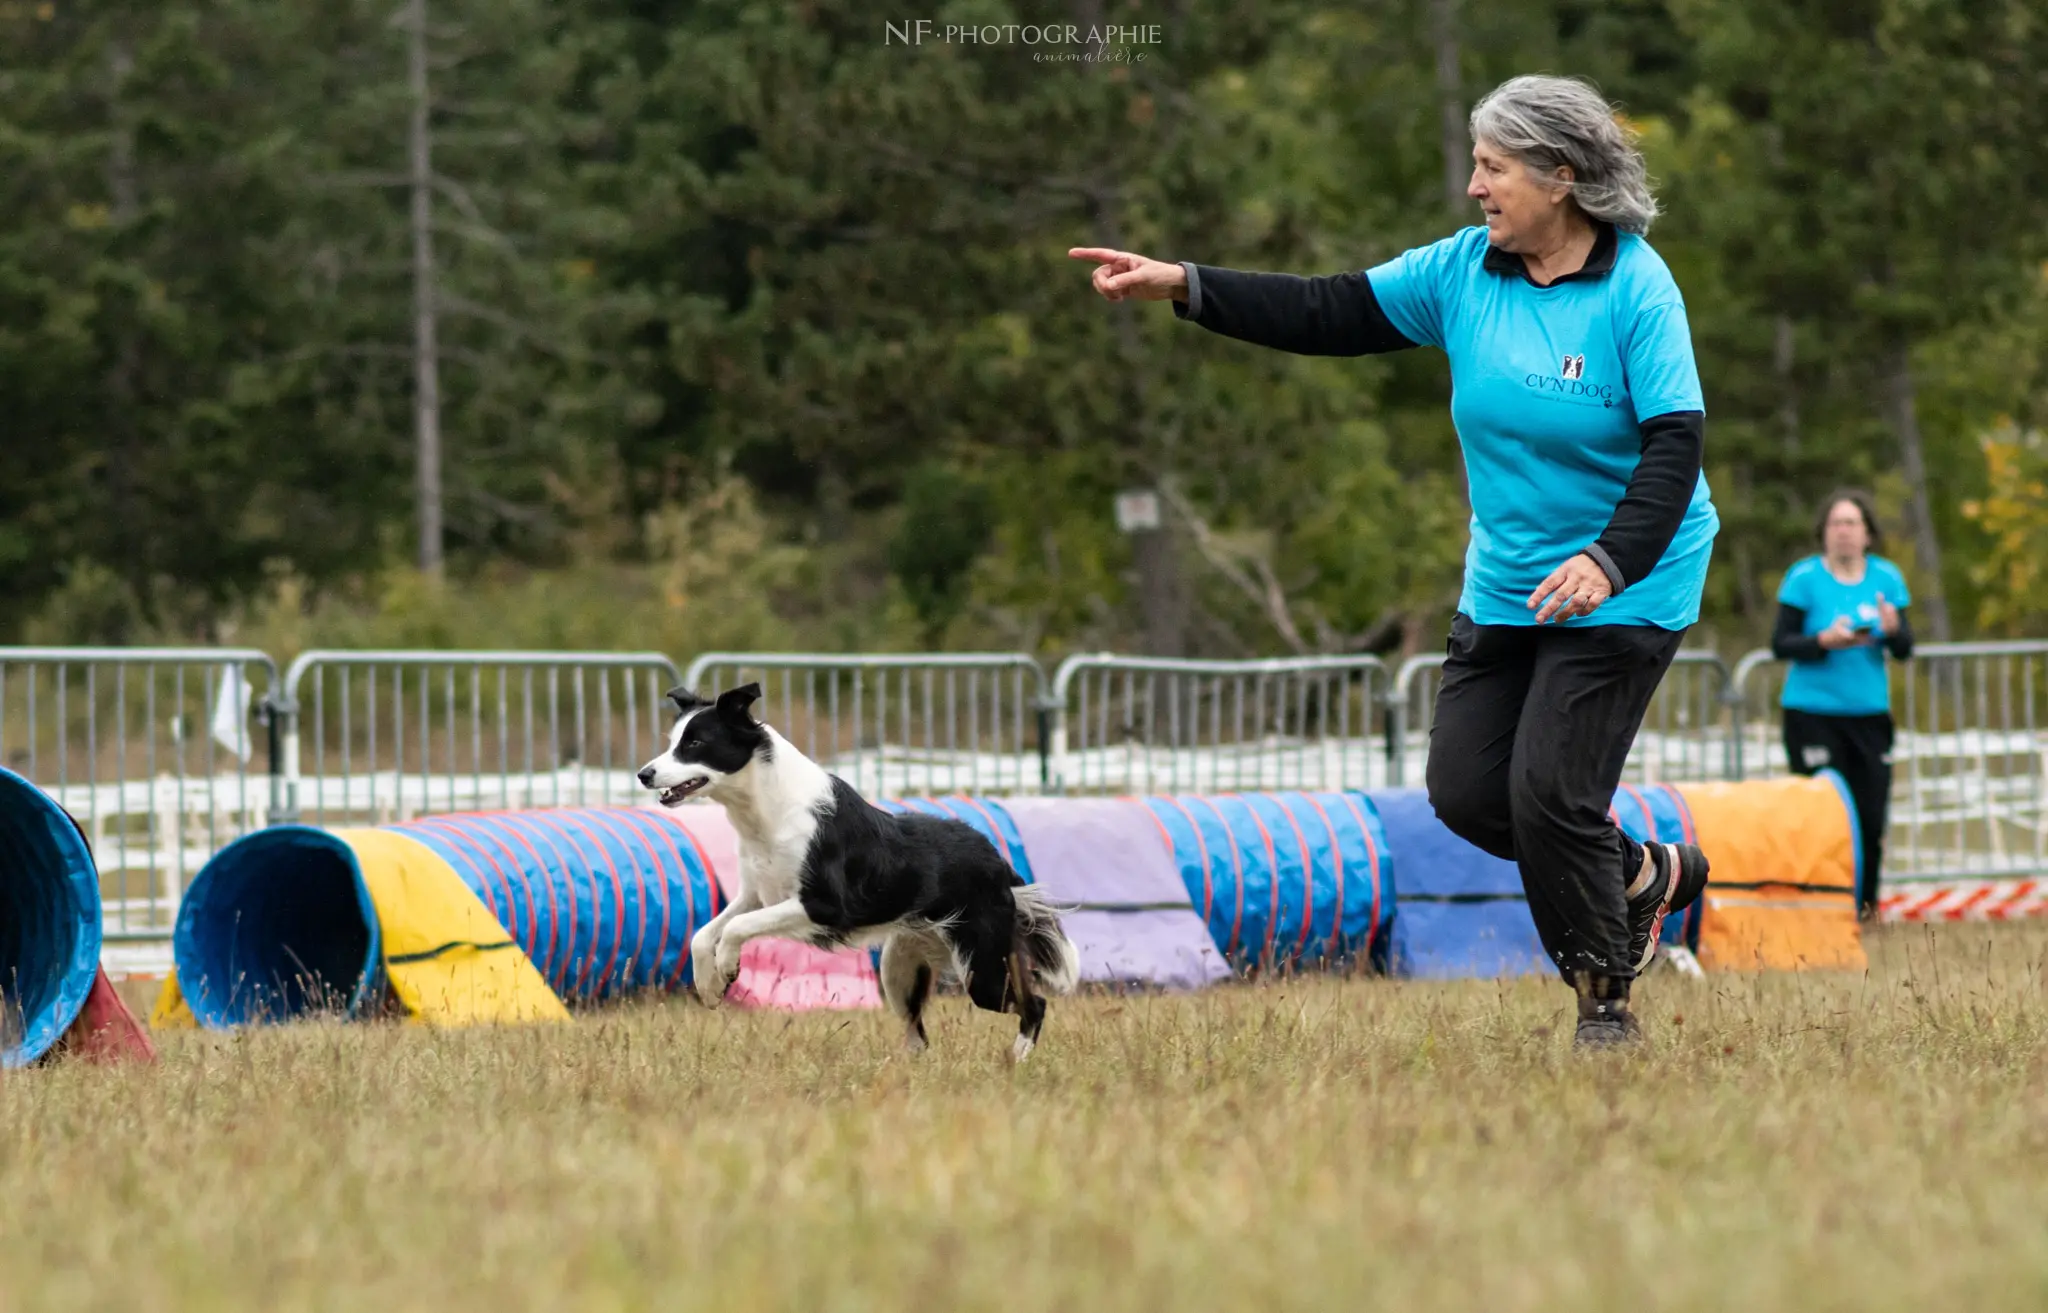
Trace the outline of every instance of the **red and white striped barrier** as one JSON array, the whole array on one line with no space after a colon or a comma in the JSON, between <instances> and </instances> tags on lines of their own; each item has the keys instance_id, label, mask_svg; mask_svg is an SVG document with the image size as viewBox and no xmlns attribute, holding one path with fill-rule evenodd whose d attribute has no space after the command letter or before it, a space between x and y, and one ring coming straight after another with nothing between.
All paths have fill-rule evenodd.
<instances>
[{"instance_id":1,"label":"red and white striped barrier","mask_svg":"<svg viewBox=\"0 0 2048 1313\"><path fill-rule=\"evenodd\" d=\"M1880 896L1880 912L1884 921L1924 921L2001 920L2048 915L2048 879L2025 878L2000 880L1965 880L1909 885Z\"/></svg>"}]
</instances>

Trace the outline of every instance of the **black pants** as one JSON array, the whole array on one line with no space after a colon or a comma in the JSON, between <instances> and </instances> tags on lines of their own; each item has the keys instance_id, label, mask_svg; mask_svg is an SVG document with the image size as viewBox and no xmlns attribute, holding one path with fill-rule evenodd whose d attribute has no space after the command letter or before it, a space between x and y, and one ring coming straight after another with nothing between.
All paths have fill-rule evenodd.
<instances>
[{"instance_id":1,"label":"black pants","mask_svg":"<svg viewBox=\"0 0 2048 1313\"><path fill-rule=\"evenodd\" d=\"M1860 913L1876 907L1892 780L1891 754L1895 731L1893 718L1885 713L1870 715L1826 715L1785 708L1783 715L1783 739L1790 769L1797 774L1810 776L1830 766L1844 777L1857 812L1863 858L1863 874L1857 890Z\"/></svg>"},{"instance_id":2,"label":"black pants","mask_svg":"<svg viewBox=\"0 0 2048 1313\"><path fill-rule=\"evenodd\" d=\"M1628 954L1627 887L1642 862L1642 851L1608 816L1629 749L1654 693L1683 640L1683 632L1644 626L1607 625L1578 627L1476 626L1462 613L1454 619L1431 731L1427 783L1432 808L1449 829L1485 851L1518 864L1534 922L1546 950L1567 981L1575 970L1628 980L1635 972Z\"/></svg>"}]
</instances>

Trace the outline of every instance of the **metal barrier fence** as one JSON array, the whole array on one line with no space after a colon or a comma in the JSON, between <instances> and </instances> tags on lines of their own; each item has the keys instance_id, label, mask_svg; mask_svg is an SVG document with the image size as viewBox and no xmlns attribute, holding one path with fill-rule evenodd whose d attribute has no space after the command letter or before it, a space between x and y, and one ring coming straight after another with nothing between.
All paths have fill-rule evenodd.
<instances>
[{"instance_id":1,"label":"metal barrier fence","mask_svg":"<svg viewBox=\"0 0 2048 1313\"><path fill-rule=\"evenodd\" d=\"M184 886L216 849L269 822L275 807L276 741L257 729L276 683L276 667L267 654L249 649L0 647L0 760L43 789L78 820L87 835L99 870L107 939L116 942L167 938Z\"/></svg>"},{"instance_id":2,"label":"metal barrier fence","mask_svg":"<svg viewBox=\"0 0 2048 1313\"><path fill-rule=\"evenodd\" d=\"M764 693L756 713L805 753L868 796L956 793L1032 793L1046 786L1044 676L1036 660L1022 653L913 654L789 654L714 652L697 657L682 682L704 697L749 682L760 682Z\"/></svg>"},{"instance_id":3,"label":"metal barrier fence","mask_svg":"<svg viewBox=\"0 0 2048 1313\"><path fill-rule=\"evenodd\" d=\"M308 651L287 669L277 711L284 724L283 817L323 825L381 824L437 812L645 801L635 773L659 750L674 716L664 694L681 681L673 661L658 653L435 651Z\"/></svg>"},{"instance_id":4,"label":"metal barrier fence","mask_svg":"<svg viewBox=\"0 0 2048 1313\"><path fill-rule=\"evenodd\" d=\"M2048 705L2048 642L1920 644L1910 661L1894 664L1891 674L1895 722L1893 787L1884 861L1887 882L2048 875L2048 737L2041 714ZM1761 650L1746 656L1736 669L1740 753L1734 778L1768 778L1788 773L1778 709L1786 667Z\"/></svg>"},{"instance_id":5,"label":"metal barrier fence","mask_svg":"<svg viewBox=\"0 0 2048 1313\"><path fill-rule=\"evenodd\" d=\"M1066 659L1051 678L1025 653L914 655L709 653L682 673L661 653L319 651L302 654L281 677L269 656L251 649L0 648L0 760L47 790L84 825L99 863L111 942L166 939L184 886L219 846L274 821L369 825L444 811L647 801L634 773L664 742L673 717L664 693L678 683L708 694L751 680L764 685L758 712L800 748L869 796L972 791L991 794L1366 788L1423 783L1441 657L1415 657L1393 674L1372 656L1207 662L1086 654ZM2048 642L1925 644L1892 671L1897 734L1887 880L2048 875ZM1760 650L1728 669L1712 652L1681 652L1656 697L1627 762L1630 781L1765 778L1786 773L1778 708L1784 667Z\"/></svg>"},{"instance_id":6,"label":"metal barrier fence","mask_svg":"<svg viewBox=\"0 0 2048 1313\"><path fill-rule=\"evenodd\" d=\"M1732 680L1726 664L1712 651L1680 651L1654 697L1627 760L1623 778L1634 783L1729 778L1736 758L1735 721L1728 703ZM1420 786L1426 777L1429 734L1444 656L1413 657L1400 667L1389 702L1391 783Z\"/></svg>"},{"instance_id":7,"label":"metal barrier fence","mask_svg":"<svg viewBox=\"0 0 2048 1313\"><path fill-rule=\"evenodd\" d=\"M1287 789L1365 789L1384 783L1390 771L1383 738L1375 733L1388 682L1385 665L1371 656L1310 657L1252 661L1200 661L1093 654L1070 657L1056 670L1050 702L1056 710L1049 751L1054 789L1066 793L1119 793Z\"/></svg>"}]
</instances>

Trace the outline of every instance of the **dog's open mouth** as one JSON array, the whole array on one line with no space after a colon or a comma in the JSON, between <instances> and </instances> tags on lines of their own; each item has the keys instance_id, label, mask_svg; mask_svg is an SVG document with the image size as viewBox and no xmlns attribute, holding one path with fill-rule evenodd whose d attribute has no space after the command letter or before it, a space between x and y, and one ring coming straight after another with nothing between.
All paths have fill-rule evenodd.
<instances>
[{"instance_id":1,"label":"dog's open mouth","mask_svg":"<svg viewBox=\"0 0 2048 1313\"><path fill-rule=\"evenodd\" d=\"M662 790L659 795L661 805L669 807L676 806L709 784L710 780L705 776L697 776L677 785L671 786Z\"/></svg>"}]
</instances>

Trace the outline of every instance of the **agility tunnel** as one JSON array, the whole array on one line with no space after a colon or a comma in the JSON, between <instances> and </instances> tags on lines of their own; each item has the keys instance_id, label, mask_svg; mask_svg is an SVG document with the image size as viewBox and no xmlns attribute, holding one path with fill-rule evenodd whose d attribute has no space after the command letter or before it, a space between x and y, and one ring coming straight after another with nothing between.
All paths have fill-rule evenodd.
<instances>
[{"instance_id":1,"label":"agility tunnel","mask_svg":"<svg viewBox=\"0 0 2048 1313\"><path fill-rule=\"evenodd\" d=\"M1148 811L1178 869L1189 906L1198 912L1216 948L1239 971L1333 967L1376 955L1395 905L1392 848L1374 801L1359 793L1273 793L1147 797L1138 801Z\"/></svg>"},{"instance_id":2,"label":"agility tunnel","mask_svg":"<svg viewBox=\"0 0 2048 1313\"><path fill-rule=\"evenodd\" d=\"M1387 951L1390 974L1425 979L1510 976L1552 970L1529 913L1519 871L1514 863L1492 856L1451 832L1437 817L1423 789L1376 790L1371 796L1396 865L1398 894Z\"/></svg>"},{"instance_id":3,"label":"agility tunnel","mask_svg":"<svg viewBox=\"0 0 2048 1313\"><path fill-rule=\"evenodd\" d=\"M1678 786L1713 869L1700 916L1697 951L1701 965L1708 970L1864 969L1867 963L1855 912L1863 858L1855 804L1841 775L1826 769L1814 776L1730 784L1713 783Z\"/></svg>"},{"instance_id":4,"label":"agility tunnel","mask_svg":"<svg viewBox=\"0 0 2048 1313\"><path fill-rule=\"evenodd\" d=\"M1190 904L1179 875L1144 811L1125 799L990 798L956 795L883 801L877 805L892 812L918 811L964 821L988 839L1024 883L1040 885L1060 911L1064 930L1077 949L1083 983L1112 987L1199 988L1228 977L1229 971Z\"/></svg>"},{"instance_id":5,"label":"agility tunnel","mask_svg":"<svg viewBox=\"0 0 2048 1313\"><path fill-rule=\"evenodd\" d=\"M678 989L691 981L689 938L724 905L708 859L690 830L653 808L578 808L437 816L383 827L335 830L288 824L254 833L221 850L196 876L181 906L173 943L176 968L158 1015L174 1017L182 1005L199 1024L216 1027L285 1020L319 1010L359 1016L382 1010L389 999L414 1020L445 1023L563 1019L567 1003L589 1003L649 988Z\"/></svg>"},{"instance_id":6,"label":"agility tunnel","mask_svg":"<svg viewBox=\"0 0 2048 1313\"><path fill-rule=\"evenodd\" d=\"M1015 798L1002 803L1021 838L1035 878L1060 912L1063 928L1079 954L1082 982L1115 988L1198 989L1229 978L1232 971L1190 897L1177 854L1152 813L1137 801L1100 798Z\"/></svg>"},{"instance_id":7,"label":"agility tunnel","mask_svg":"<svg viewBox=\"0 0 2048 1313\"><path fill-rule=\"evenodd\" d=\"M23 1067L65 1050L101 1057L154 1057L147 1039L101 970L102 910L98 871L85 835L72 816L42 790L15 772L0 769L0 1067Z\"/></svg>"},{"instance_id":8,"label":"agility tunnel","mask_svg":"<svg viewBox=\"0 0 2048 1313\"><path fill-rule=\"evenodd\" d=\"M1439 820L1422 789L1398 789L1372 793L1399 871L1399 894L1387 955L1390 973L1411 978L1492 977L1547 972L1554 969L1537 935L1517 864L1489 854L1456 835ZM1622 786L1608 814L1637 842L1695 842L1695 829L1683 798L1670 786ZM1667 944L1694 944L1699 923L1697 904L1684 915L1667 918L1661 938Z\"/></svg>"},{"instance_id":9,"label":"agility tunnel","mask_svg":"<svg viewBox=\"0 0 2048 1313\"><path fill-rule=\"evenodd\" d=\"M14 772L0 771L0 1064L18 1067L43 1056L78 1019L98 972L101 943L101 904L97 871L84 838L65 811L36 786Z\"/></svg>"}]
</instances>

